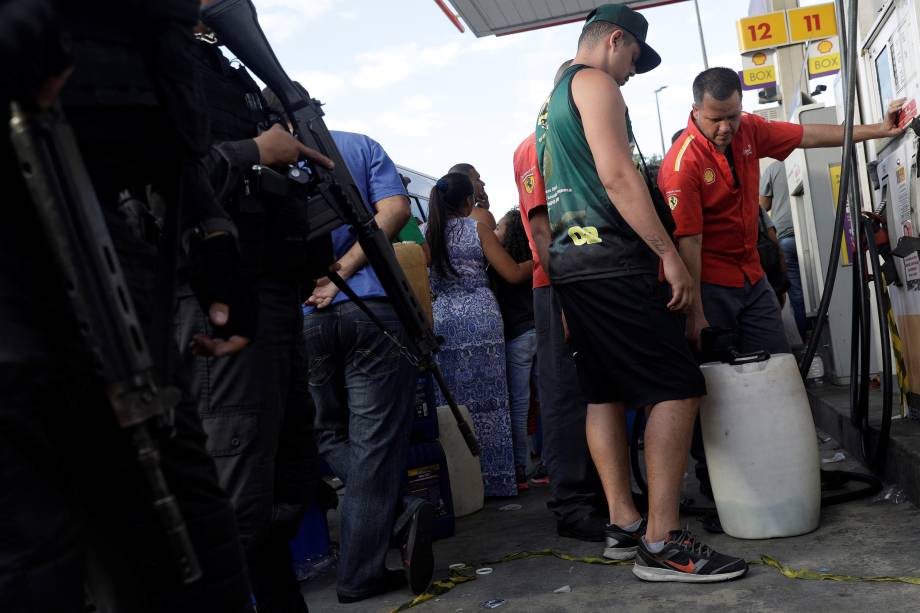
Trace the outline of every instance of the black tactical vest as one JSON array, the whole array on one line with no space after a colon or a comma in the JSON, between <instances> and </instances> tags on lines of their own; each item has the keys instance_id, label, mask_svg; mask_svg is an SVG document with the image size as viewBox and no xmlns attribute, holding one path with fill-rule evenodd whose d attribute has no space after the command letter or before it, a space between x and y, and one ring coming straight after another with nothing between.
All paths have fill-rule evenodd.
<instances>
[{"instance_id":1,"label":"black tactical vest","mask_svg":"<svg viewBox=\"0 0 920 613\"><path fill-rule=\"evenodd\" d=\"M286 277L302 273L304 267L304 237L306 226L303 207L296 197L280 197L253 192L251 183L247 181L241 185L229 202L223 203L237 224L242 262L246 274L255 276ZM214 143L243 140L256 137L260 130L268 127L269 117L259 87L243 66L233 66L216 45L200 40L196 52L197 67L208 102L211 125L211 133Z\"/></svg>"}]
</instances>

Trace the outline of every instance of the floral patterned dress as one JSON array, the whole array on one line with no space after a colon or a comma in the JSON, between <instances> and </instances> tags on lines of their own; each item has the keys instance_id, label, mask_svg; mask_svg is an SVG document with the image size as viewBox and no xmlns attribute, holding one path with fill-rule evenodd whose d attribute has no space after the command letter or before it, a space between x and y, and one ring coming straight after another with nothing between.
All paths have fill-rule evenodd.
<instances>
[{"instance_id":1,"label":"floral patterned dress","mask_svg":"<svg viewBox=\"0 0 920 613\"><path fill-rule=\"evenodd\" d=\"M447 223L445 232L451 263L459 275L441 276L433 267L430 271L435 333L445 339L437 358L445 379L459 404L465 405L469 410L482 451L480 458L486 496L517 496L505 364L505 353L503 324L498 304L490 287L486 269L487 264L476 229L477 221L467 218L452 218ZM439 404L445 400L438 391Z\"/></svg>"}]
</instances>

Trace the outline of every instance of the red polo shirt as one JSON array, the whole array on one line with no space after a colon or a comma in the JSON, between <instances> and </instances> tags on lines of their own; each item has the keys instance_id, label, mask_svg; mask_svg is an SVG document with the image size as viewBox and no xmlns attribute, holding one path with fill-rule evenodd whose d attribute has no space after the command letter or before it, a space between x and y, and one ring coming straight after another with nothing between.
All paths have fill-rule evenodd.
<instances>
[{"instance_id":1,"label":"red polo shirt","mask_svg":"<svg viewBox=\"0 0 920 613\"><path fill-rule=\"evenodd\" d=\"M730 147L739 184L734 179L727 158L700 132L691 115L686 129L664 158L658 177L658 184L673 213L677 227L675 237L702 234L701 282L732 287L743 287L746 279L753 285L764 275L757 250L759 199L759 158L768 157L783 160L802 142L803 128L798 124L768 121L757 115L744 113L738 131L733 138Z\"/></svg>"},{"instance_id":2,"label":"red polo shirt","mask_svg":"<svg viewBox=\"0 0 920 613\"><path fill-rule=\"evenodd\" d=\"M518 190L521 216L532 254L534 263L533 278L533 288L548 287L550 282L547 274L540 262L532 235L529 218L530 212L540 207L546 208L546 203L544 183L538 167L537 159L535 134L531 134L519 145L514 154L514 163L515 181Z\"/></svg>"}]
</instances>

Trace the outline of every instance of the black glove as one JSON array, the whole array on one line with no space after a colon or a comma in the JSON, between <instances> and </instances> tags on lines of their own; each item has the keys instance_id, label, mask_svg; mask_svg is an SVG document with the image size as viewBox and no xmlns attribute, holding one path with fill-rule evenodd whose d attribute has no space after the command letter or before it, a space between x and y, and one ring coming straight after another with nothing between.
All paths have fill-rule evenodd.
<instances>
[{"instance_id":1,"label":"black glove","mask_svg":"<svg viewBox=\"0 0 920 613\"><path fill-rule=\"evenodd\" d=\"M254 340L256 332L259 305L258 296L254 288L242 280L240 272L240 259L235 238L231 235L226 234L205 239L196 238L191 241L189 255L189 284L203 312L207 315L211 305L218 302L227 304L229 308L229 317L225 326L212 325L215 336L226 340L235 335Z\"/></svg>"},{"instance_id":2,"label":"black glove","mask_svg":"<svg viewBox=\"0 0 920 613\"><path fill-rule=\"evenodd\" d=\"M30 101L38 91L45 79L62 73L71 63L69 41L62 34L58 20L56 3L51 0L32 0L28 2L2 2L0 8L0 65L5 66L0 78L0 90L14 99L24 102Z\"/></svg>"}]
</instances>

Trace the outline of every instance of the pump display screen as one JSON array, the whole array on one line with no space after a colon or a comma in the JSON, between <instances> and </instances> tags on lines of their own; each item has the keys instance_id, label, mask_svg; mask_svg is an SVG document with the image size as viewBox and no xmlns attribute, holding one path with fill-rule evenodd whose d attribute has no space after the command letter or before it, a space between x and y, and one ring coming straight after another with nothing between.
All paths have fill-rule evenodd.
<instances>
[{"instance_id":1,"label":"pump display screen","mask_svg":"<svg viewBox=\"0 0 920 613\"><path fill-rule=\"evenodd\" d=\"M895 95L892 79L891 63L888 44L886 45L878 55L875 60L876 71L879 89L879 94L881 105L881 117L885 116L888 104L894 99Z\"/></svg>"}]
</instances>

